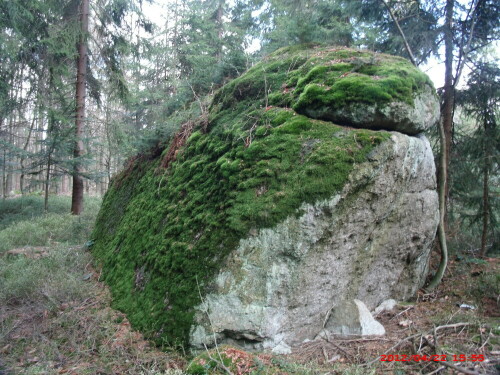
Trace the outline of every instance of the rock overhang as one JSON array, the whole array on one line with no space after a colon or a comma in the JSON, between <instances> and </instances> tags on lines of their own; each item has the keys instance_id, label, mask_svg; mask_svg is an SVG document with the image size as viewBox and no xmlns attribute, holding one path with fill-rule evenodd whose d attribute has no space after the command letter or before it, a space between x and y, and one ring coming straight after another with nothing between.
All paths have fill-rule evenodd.
<instances>
[{"instance_id":1,"label":"rock overhang","mask_svg":"<svg viewBox=\"0 0 500 375\"><path fill-rule=\"evenodd\" d=\"M265 105L290 108L301 114L311 118L329 121L342 125L368 129L396 131L410 135L416 135L436 124L439 119L439 103L433 84L427 76L403 58L362 50L332 47L317 47L296 46L284 48L275 52L253 67L246 73L229 83L216 94L212 107L222 111L228 108L232 108L245 101L265 97Z\"/></svg>"}]
</instances>

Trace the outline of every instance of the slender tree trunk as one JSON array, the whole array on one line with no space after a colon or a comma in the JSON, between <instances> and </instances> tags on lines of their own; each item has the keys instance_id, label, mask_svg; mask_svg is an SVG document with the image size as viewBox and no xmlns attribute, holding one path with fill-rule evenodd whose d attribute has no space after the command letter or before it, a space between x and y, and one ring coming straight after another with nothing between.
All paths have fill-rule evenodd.
<instances>
[{"instance_id":1,"label":"slender tree trunk","mask_svg":"<svg viewBox=\"0 0 500 375\"><path fill-rule=\"evenodd\" d=\"M217 9L216 18L217 29L217 33L218 41L217 39L216 59L218 64L220 64L222 60L222 50L223 40L222 42L224 29L223 28L223 18L224 4L224 0L219 0Z\"/></svg>"},{"instance_id":2,"label":"slender tree trunk","mask_svg":"<svg viewBox=\"0 0 500 375\"><path fill-rule=\"evenodd\" d=\"M24 188L25 174L24 165L25 155L28 149L28 148L31 138L32 133L35 125L36 117L36 110L35 110L33 114L33 118L28 133L23 149L24 153L21 155L20 162L21 175L20 176L20 190L22 195L26 194L25 193ZM36 104L35 107L36 108Z\"/></svg>"},{"instance_id":3,"label":"slender tree trunk","mask_svg":"<svg viewBox=\"0 0 500 375\"><path fill-rule=\"evenodd\" d=\"M51 161L51 157L52 151L50 151L48 157L47 164L47 168L45 180L45 184L44 203L44 209L46 213L48 210L49 188L50 190L50 177Z\"/></svg>"},{"instance_id":4,"label":"slender tree trunk","mask_svg":"<svg viewBox=\"0 0 500 375\"><path fill-rule=\"evenodd\" d=\"M488 185L489 179L489 173L488 166L486 161L483 174L483 223L481 243L480 256L483 257L486 255L487 245L487 238L489 222L489 189Z\"/></svg>"},{"instance_id":5,"label":"slender tree trunk","mask_svg":"<svg viewBox=\"0 0 500 375\"><path fill-rule=\"evenodd\" d=\"M6 199L6 186L7 182L6 175L6 161L7 155L6 150L4 147L3 154L2 173L2 195L3 199Z\"/></svg>"},{"instance_id":6,"label":"slender tree trunk","mask_svg":"<svg viewBox=\"0 0 500 375\"><path fill-rule=\"evenodd\" d=\"M83 154L83 143L82 138L85 115L86 82L87 68L87 43L89 8L89 0L82 0L80 17L81 31L80 40L78 44L77 76L76 91L76 110L75 133L75 144L74 155L75 163L73 173L73 179L72 202L71 213L75 215L80 215L83 210L83 197L84 187L82 175L82 167L80 159Z\"/></svg>"},{"instance_id":7,"label":"slender tree trunk","mask_svg":"<svg viewBox=\"0 0 500 375\"><path fill-rule=\"evenodd\" d=\"M438 237L441 256L440 264L436 273L427 287L428 290L432 290L441 282L447 267L448 255L446 237L446 233L448 226L448 217L447 212L449 193L449 175L448 175L453 126L453 115L454 109L455 89L453 79L453 31L452 27L453 19L454 0L446 0L445 18L446 16L445 31L445 79L443 101L441 110L440 133L440 144L441 148L440 157L440 164L438 174L438 185L439 201L440 219L438 229Z\"/></svg>"},{"instance_id":8,"label":"slender tree trunk","mask_svg":"<svg viewBox=\"0 0 500 375\"><path fill-rule=\"evenodd\" d=\"M7 154L9 161L7 165L6 176L6 182L5 187L6 191L6 195L9 196L13 189L13 168L15 157L13 151L15 149L14 128L14 124L16 120L16 114L14 110L10 116L8 126L8 141L13 149ZM13 99L16 104L18 99L18 94L17 89L15 95Z\"/></svg>"},{"instance_id":9,"label":"slender tree trunk","mask_svg":"<svg viewBox=\"0 0 500 375\"><path fill-rule=\"evenodd\" d=\"M448 226L448 216L447 211L449 200L449 169L450 153L452 144L453 126L455 91L453 75L453 22L454 0L446 0L446 10L445 37L445 79L443 100L442 109L442 120L444 133L446 152L446 163L444 171L441 171L447 175L438 177L444 182L445 205L444 206L444 225L446 230Z\"/></svg>"},{"instance_id":10,"label":"slender tree trunk","mask_svg":"<svg viewBox=\"0 0 500 375\"><path fill-rule=\"evenodd\" d=\"M440 121L439 125L441 149L440 154L439 170L440 180L438 184L439 204L439 216L438 237L441 254L441 260L438 269L426 289L432 290L440 284L447 267L448 257L445 226L444 224L446 208L445 207L446 200L445 199L445 187L447 186L446 175L446 167L448 163L447 158L447 152L445 135L443 122Z\"/></svg>"},{"instance_id":11,"label":"slender tree trunk","mask_svg":"<svg viewBox=\"0 0 500 375\"><path fill-rule=\"evenodd\" d=\"M481 243L480 256L483 257L487 254L487 241L489 225L490 216L489 215L490 211L489 202L489 182L490 160L490 149L489 145L492 137L489 124L488 119L484 119L484 135L483 142L484 157L483 174L483 195L482 199L483 209L483 223Z\"/></svg>"}]
</instances>

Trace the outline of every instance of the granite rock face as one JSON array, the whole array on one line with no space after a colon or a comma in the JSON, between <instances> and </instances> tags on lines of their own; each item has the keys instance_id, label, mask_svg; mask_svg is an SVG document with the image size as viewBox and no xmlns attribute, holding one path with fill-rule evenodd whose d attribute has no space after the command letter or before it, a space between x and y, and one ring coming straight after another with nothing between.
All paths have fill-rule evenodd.
<instances>
[{"instance_id":1,"label":"granite rock face","mask_svg":"<svg viewBox=\"0 0 500 375\"><path fill-rule=\"evenodd\" d=\"M411 137L394 132L391 138L373 151L366 162L358 166L341 193L321 202L302 205L302 216L289 218L272 229L262 229L254 236L241 240L238 248L229 256L217 277L212 290L198 307L194 326L191 331L190 342L196 348L215 341L234 343L253 348L276 348L280 351L309 339L313 339L325 329L333 333L363 333L356 325L357 317L348 311L355 311L351 300L362 300L370 310L388 298L403 300L412 296L424 282L430 248L438 222L438 202L433 155L426 137Z\"/></svg>"}]
</instances>

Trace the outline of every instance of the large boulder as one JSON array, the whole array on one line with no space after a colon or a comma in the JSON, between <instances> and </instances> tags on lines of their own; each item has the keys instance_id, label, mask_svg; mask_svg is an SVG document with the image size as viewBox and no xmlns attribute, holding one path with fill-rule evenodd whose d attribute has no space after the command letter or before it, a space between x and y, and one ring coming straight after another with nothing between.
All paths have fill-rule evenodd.
<instances>
[{"instance_id":1,"label":"large boulder","mask_svg":"<svg viewBox=\"0 0 500 375\"><path fill-rule=\"evenodd\" d=\"M210 291L199 306L191 334L191 343L199 347L207 343L237 341L248 346L270 348L296 345L307 339L312 339L329 327L332 333L349 334L362 334L361 327L356 331L357 310L353 299L359 299L372 309L387 298L406 299L412 296L423 283L426 272L430 246L435 234L438 218L438 203L435 188L435 173L432 153L427 140L393 133L389 139L370 153L367 161L358 165L341 191L326 199L302 205L300 216L291 216L273 228L262 229L253 235L241 240L237 249L227 257Z\"/></svg>"},{"instance_id":2,"label":"large boulder","mask_svg":"<svg viewBox=\"0 0 500 375\"><path fill-rule=\"evenodd\" d=\"M437 226L437 199L432 152L424 136L411 136L434 122L438 106L418 104L423 94L429 101L436 100L427 77L402 59L363 51L302 46L278 51L220 90L215 96L209 112L187 122L168 142L132 159L126 169L115 177L106 195L95 227L93 253L112 292L115 307L127 313L132 324L162 345L189 344L196 347L231 341L255 348L269 348L285 353L289 347L324 333L382 332L366 313L388 298L400 300L411 297L425 280L430 246ZM325 109L354 108L359 104L376 108L375 113L387 113L396 127L377 119L374 128L401 131L369 130L352 119L335 123ZM326 91L324 97L304 102L308 87ZM397 108L420 113L421 120L415 121L416 116L386 109ZM348 96L329 95L344 87ZM361 324L345 318L357 314Z\"/></svg>"}]
</instances>

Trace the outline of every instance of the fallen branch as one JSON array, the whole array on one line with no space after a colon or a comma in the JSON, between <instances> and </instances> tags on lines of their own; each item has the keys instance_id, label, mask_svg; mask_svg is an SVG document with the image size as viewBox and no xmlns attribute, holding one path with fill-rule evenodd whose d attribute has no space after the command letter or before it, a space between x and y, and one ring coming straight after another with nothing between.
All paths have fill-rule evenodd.
<instances>
[{"instance_id":1,"label":"fallen branch","mask_svg":"<svg viewBox=\"0 0 500 375\"><path fill-rule=\"evenodd\" d=\"M394 345L383 353L383 355L394 352L392 351L402 344L412 339L422 335L423 334L420 333L413 335L405 338ZM379 361L380 355L377 358L369 362L363 364L361 365L368 366L369 366Z\"/></svg>"},{"instance_id":2,"label":"fallen branch","mask_svg":"<svg viewBox=\"0 0 500 375\"><path fill-rule=\"evenodd\" d=\"M410 306L403 311L397 314L388 321L390 321L406 312L415 307L414 306L413 304L412 306Z\"/></svg>"},{"instance_id":3,"label":"fallen branch","mask_svg":"<svg viewBox=\"0 0 500 375\"><path fill-rule=\"evenodd\" d=\"M437 369L425 375L432 375L437 373L441 371L447 367L444 366L442 366Z\"/></svg>"},{"instance_id":4,"label":"fallen branch","mask_svg":"<svg viewBox=\"0 0 500 375\"><path fill-rule=\"evenodd\" d=\"M452 324L440 326L436 327L435 330L436 332L441 329L456 328L461 327L468 326L471 324L469 323L455 323L457 324Z\"/></svg>"},{"instance_id":5,"label":"fallen branch","mask_svg":"<svg viewBox=\"0 0 500 375\"><path fill-rule=\"evenodd\" d=\"M474 375L480 375L480 373L462 368L445 361L441 361L443 362L438 362L441 364L454 370L465 374Z\"/></svg>"},{"instance_id":6,"label":"fallen branch","mask_svg":"<svg viewBox=\"0 0 500 375\"><path fill-rule=\"evenodd\" d=\"M220 353L218 353L221 360L221 361L218 360L212 357L209 352L209 351L205 344L204 346L205 346L206 353L209 359L215 362L218 367L219 367L223 370L229 375L234 375L228 367L226 367L222 361L222 356L221 358Z\"/></svg>"},{"instance_id":7,"label":"fallen branch","mask_svg":"<svg viewBox=\"0 0 500 375\"><path fill-rule=\"evenodd\" d=\"M322 339L331 345L339 351L343 353L346 357L346 358L350 358L352 359L354 358L351 354L347 352L343 349L329 340L329 339L328 335L326 339Z\"/></svg>"}]
</instances>

